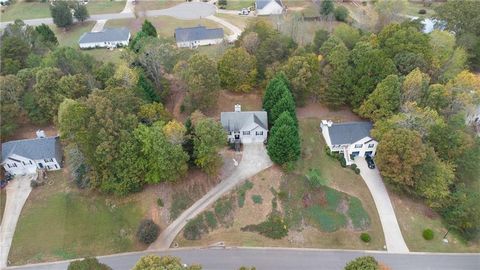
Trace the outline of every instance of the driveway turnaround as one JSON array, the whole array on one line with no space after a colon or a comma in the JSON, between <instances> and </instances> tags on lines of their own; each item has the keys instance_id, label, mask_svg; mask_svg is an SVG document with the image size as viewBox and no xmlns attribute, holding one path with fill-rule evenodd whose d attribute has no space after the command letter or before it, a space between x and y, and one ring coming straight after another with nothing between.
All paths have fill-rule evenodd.
<instances>
[{"instance_id":1,"label":"driveway turnaround","mask_svg":"<svg viewBox=\"0 0 480 270\"><path fill-rule=\"evenodd\" d=\"M272 163L267 153L263 143L255 143L251 144L243 144L243 155L240 163L230 176L223 180L216 186L200 199L194 203L191 207L186 210L161 233L155 242L150 245L149 250L168 249L177 235L182 230L189 220L194 218L212 204L223 195L245 180L272 166Z\"/></svg>"},{"instance_id":2,"label":"driveway turnaround","mask_svg":"<svg viewBox=\"0 0 480 270\"><path fill-rule=\"evenodd\" d=\"M8 256L16 226L18 220L22 209L32 189L30 185L31 180L35 180L38 175L34 174L33 175L17 176L7 185L6 190L7 197L2 222L0 226L0 269L4 269L7 265Z\"/></svg>"},{"instance_id":3,"label":"driveway turnaround","mask_svg":"<svg viewBox=\"0 0 480 270\"><path fill-rule=\"evenodd\" d=\"M390 200L389 196L379 172L378 169L369 169L366 162L363 157L356 157L355 162L360 170L360 174L367 185L373 198L379 215L383 230L388 253L389 252L396 253L408 253L409 250L404 240L396 218L394 210Z\"/></svg>"},{"instance_id":4,"label":"driveway turnaround","mask_svg":"<svg viewBox=\"0 0 480 270\"><path fill-rule=\"evenodd\" d=\"M258 269L265 270L338 270L343 269L347 262L359 256L372 256L382 263L395 270L450 270L454 269L469 270L476 270L480 268L480 254L460 254L420 253L398 254L370 251L299 249L277 248L237 248L215 249L192 249L176 249L164 251L136 252L105 256L100 256L99 260L116 270L127 270L132 269L136 262L143 256L152 254L162 256L168 255L179 257L185 264L201 264L204 270L224 270L237 269L241 266L254 266ZM43 270L66 270L70 261L59 262L12 267L6 269Z\"/></svg>"}]
</instances>

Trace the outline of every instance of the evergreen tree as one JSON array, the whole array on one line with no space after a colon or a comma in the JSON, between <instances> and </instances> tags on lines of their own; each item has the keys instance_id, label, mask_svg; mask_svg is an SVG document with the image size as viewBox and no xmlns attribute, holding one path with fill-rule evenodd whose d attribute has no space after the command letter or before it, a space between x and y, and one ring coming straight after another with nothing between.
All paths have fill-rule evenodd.
<instances>
[{"instance_id":1,"label":"evergreen tree","mask_svg":"<svg viewBox=\"0 0 480 270\"><path fill-rule=\"evenodd\" d=\"M272 161L278 164L282 165L287 163L296 161L300 156L301 152L300 141L298 129L294 126L283 125L275 129L274 135L271 136L268 141L267 151Z\"/></svg>"},{"instance_id":2,"label":"evergreen tree","mask_svg":"<svg viewBox=\"0 0 480 270\"><path fill-rule=\"evenodd\" d=\"M320 10L320 14L326 16L334 12L335 7L334 6L333 0L323 0L321 4Z\"/></svg>"},{"instance_id":3,"label":"evergreen tree","mask_svg":"<svg viewBox=\"0 0 480 270\"><path fill-rule=\"evenodd\" d=\"M291 114L287 111L286 111L282 113L274 123L272 128L271 128L269 132L269 136L273 136L280 127L285 125L286 126L292 126L297 127L298 125L297 121L296 120L292 118Z\"/></svg>"},{"instance_id":4,"label":"evergreen tree","mask_svg":"<svg viewBox=\"0 0 480 270\"><path fill-rule=\"evenodd\" d=\"M361 106L358 111L361 116L369 118L375 121L381 120L389 117L393 115L399 108L401 103L400 99L401 95L400 90L400 84L399 79L397 75L389 75L381 82L377 86L373 93L369 95L367 99Z\"/></svg>"},{"instance_id":5,"label":"evergreen tree","mask_svg":"<svg viewBox=\"0 0 480 270\"><path fill-rule=\"evenodd\" d=\"M55 46L58 45L58 41L57 38L54 33L50 28L50 27L45 24L41 24L41 25L35 27L35 31L39 34L39 38L41 42L51 44Z\"/></svg>"},{"instance_id":6,"label":"evergreen tree","mask_svg":"<svg viewBox=\"0 0 480 270\"><path fill-rule=\"evenodd\" d=\"M147 20L146 19L142 25L141 31L145 33L148 36L157 37L157 33L156 29L150 21Z\"/></svg>"},{"instance_id":7,"label":"evergreen tree","mask_svg":"<svg viewBox=\"0 0 480 270\"><path fill-rule=\"evenodd\" d=\"M274 124L270 120L271 111L275 104L282 98L283 94L290 91L288 85L288 80L284 73L277 73L273 79L269 83L266 89L263 99L263 109L268 112L269 118L269 123Z\"/></svg>"},{"instance_id":8,"label":"evergreen tree","mask_svg":"<svg viewBox=\"0 0 480 270\"><path fill-rule=\"evenodd\" d=\"M269 122L274 123L283 112L289 112L291 116L295 121L296 119L296 108L295 103L292 96L290 92L284 92L284 93L282 97L273 107L268 117L269 117Z\"/></svg>"}]
</instances>

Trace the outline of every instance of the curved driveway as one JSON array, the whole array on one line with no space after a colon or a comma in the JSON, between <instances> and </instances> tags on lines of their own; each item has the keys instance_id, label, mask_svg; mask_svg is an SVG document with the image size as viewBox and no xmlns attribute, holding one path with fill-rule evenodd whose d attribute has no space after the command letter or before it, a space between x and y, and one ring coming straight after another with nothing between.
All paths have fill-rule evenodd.
<instances>
[{"instance_id":1,"label":"curved driveway","mask_svg":"<svg viewBox=\"0 0 480 270\"><path fill-rule=\"evenodd\" d=\"M216 186L200 199L194 203L191 207L186 210L162 232L155 242L151 244L148 250L168 249L177 235L182 230L189 220L194 218L212 204L223 195L248 178L253 176L273 165L267 153L263 143L253 143L243 145L243 155L240 163L230 176L223 180Z\"/></svg>"},{"instance_id":2,"label":"curved driveway","mask_svg":"<svg viewBox=\"0 0 480 270\"><path fill-rule=\"evenodd\" d=\"M360 170L360 174L367 185L373 198L379 215L383 230L388 253L389 252L396 253L408 253L409 250L404 240L396 218L395 213L385 186L379 173L378 169L369 169L365 160L363 157L356 157L355 162Z\"/></svg>"}]
</instances>

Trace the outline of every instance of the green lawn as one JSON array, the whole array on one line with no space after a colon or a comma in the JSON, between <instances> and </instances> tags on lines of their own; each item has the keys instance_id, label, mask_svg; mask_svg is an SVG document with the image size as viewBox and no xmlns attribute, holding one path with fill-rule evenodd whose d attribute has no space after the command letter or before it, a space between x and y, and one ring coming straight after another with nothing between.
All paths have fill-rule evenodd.
<instances>
[{"instance_id":1,"label":"green lawn","mask_svg":"<svg viewBox=\"0 0 480 270\"><path fill-rule=\"evenodd\" d=\"M90 32L93 27L95 23L96 22L91 22L77 23L66 31L65 32L64 28L59 28L54 25L49 25L50 27L54 32L61 46L68 46L76 48L78 48L78 42L81 35L86 32Z\"/></svg>"},{"instance_id":2,"label":"green lawn","mask_svg":"<svg viewBox=\"0 0 480 270\"><path fill-rule=\"evenodd\" d=\"M442 3L433 3L428 7L424 7L422 2L413 2L407 1L406 9L405 10L405 14L412 16L421 17L421 18L430 17L435 14L434 8ZM425 9L427 13L425 14L420 14L417 12L421 9Z\"/></svg>"},{"instance_id":3,"label":"green lawn","mask_svg":"<svg viewBox=\"0 0 480 270\"><path fill-rule=\"evenodd\" d=\"M6 7L2 7L3 11L1 17L1 21L12 21L16 19L33 19L50 17L50 6L48 0L44 3L37 1L33 2L29 2L18 0L16 2ZM126 1L120 1L94 0L90 0L87 7L89 14L117 13L123 10Z\"/></svg>"},{"instance_id":4,"label":"green lawn","mask_svg":"<svg viewBox=\"0 0 480 270\"><path fill-rule=\"evenodd\" d=\"M225 7L226 9L231 10L240 10L243 8L247 8L251 6L254 6L254 0L227 0L227 4Z\"/></svg>"},{"instance_id":5,"label":"green lawn","mask_svg":"<svg viewBox=\"0 0 480 270\"><path fill-rule=\"evenodd\" d=\"M136 228L144 215L144 211L139 198L135 199L117 199L88 192L79 192L76 187L68 186L61 172L49 173L49 181L53 181L54 185L45 185L33 190L21 214L15 233L9 258L12 264L22 264L39 262L43 261L60 260L138 250L143 248L135 239Z\"/></svg>"},{"instance_id":6,"label":"green lawn","mask_svg":"<svg viewBox=\"0 0 480 270\"><path fill-rule=\"evenodd\" d=\"M115 64L121 63L123 60L121 59L122 51L125 50L121 48L112 50L107 49L103 48L97 48L99 49L94 49L82 50L83 53L89 54L95 58L96 60L104 62L111 62Z\"/></svg>"},{"instance_id":7,"label":"green lawn","mask_svg":"<svg viewBox=\"0 0 480 270\"><path fill-rule=\"evenodd\" d=\"M140 0L135 6L135 10L138 12L142 12L152 10L163 9L171 7L179 4L184 2L186 1L180 0Z\"/></svg>"}]
</instances>

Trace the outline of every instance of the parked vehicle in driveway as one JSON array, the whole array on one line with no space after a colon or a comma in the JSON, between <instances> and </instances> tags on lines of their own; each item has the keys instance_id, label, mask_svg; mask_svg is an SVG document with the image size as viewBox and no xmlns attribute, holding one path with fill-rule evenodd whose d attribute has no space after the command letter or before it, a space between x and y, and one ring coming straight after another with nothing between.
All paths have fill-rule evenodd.
<instances>
[{"instance_id":1,"label":"parked vehicle in driveway","mask_svg":"<svg viewBox=\"0 0 480 270\"><path fill-rule=\"evenodd\" d=\"M375 169L375 164L372 157L368 155L366 155L365 157L366 163L367 161L368 168L373 169Z\"/></svg>"},{"instance_id":2,"label":"parked vehicle in driveway","mask_svg":"<svg viewBox=\"0 0 480 270\"><path fill-rule=\"evenodd\" d=\"M250 10L246 8L241 8L243 9L239 11L238 15L249 15L250 11Z\"/></svg>"}]
</instances>

